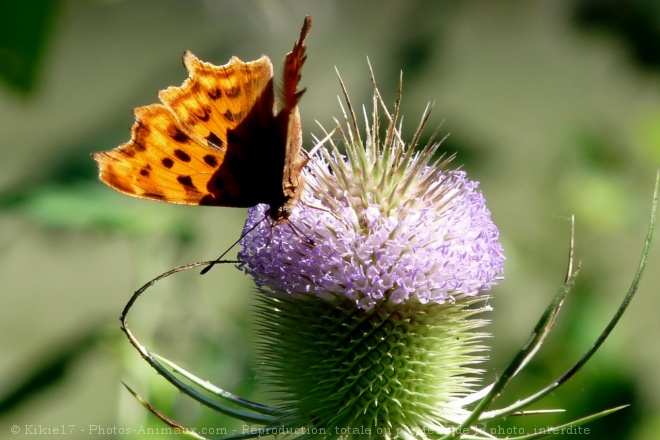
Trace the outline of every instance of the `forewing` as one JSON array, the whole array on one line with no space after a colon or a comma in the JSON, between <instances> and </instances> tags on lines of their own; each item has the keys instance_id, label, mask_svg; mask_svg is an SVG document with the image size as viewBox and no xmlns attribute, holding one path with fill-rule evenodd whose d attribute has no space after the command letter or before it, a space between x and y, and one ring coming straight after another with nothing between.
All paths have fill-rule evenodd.
<instances>
[{"instance_id":1,"label":"forewing","mask_svg":"<svg viewBox=\"0 0 660 440\"><path fill-rule=\"evenodd\" d=\"M132 128L132 137L130 141L110 151L94 153L93 157L98 162L100 179L115 189L129 195L174 203L245 207L259 203L259 189L247 179L253 157L251 150L258 148L249 136L234 133L250 133L256 130L273 131L273 106L272 65L267 57L245 63L234 57L225 66L215 66L201 61L188 51L183 57L190 76L181 87L171 87L158 94L163 103L137 108L135 112L136 122ZM245 125L254 130L244 130Z\"/></svg>"}]
</instances>

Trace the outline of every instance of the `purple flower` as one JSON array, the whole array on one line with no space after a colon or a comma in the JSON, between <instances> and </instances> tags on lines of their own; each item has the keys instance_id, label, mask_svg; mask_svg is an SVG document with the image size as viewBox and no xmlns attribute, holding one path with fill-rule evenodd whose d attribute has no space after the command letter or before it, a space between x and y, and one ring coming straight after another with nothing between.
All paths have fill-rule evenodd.
<instances>
[{"instance_id":1,"label":"purple flower","mask_svg":"<svg viewBox=\"0 0 660 440\"><path fill-rule=\"evenodd\" d=\"M269 295L308 296L340 301L348 299L361 309L369 310L384 301L396 304L411 302L440 304L490 289L501 277L504 258L498 238L498 230L492 222L483 196L477 189L478 183L467 179L466 172L446 169L447 161L431 159L438 144L431 145L419 153L413 155L397 137L381 148L390 149L390 163L383 166L375 145L367 143L366 150L346 145L355 149L348 157L337 154L316 154L304 174L306 183L302 203L298 203L289 224L272 225L263 219L269 206L260 204L250 210L244 233L256 226L242 241L239 259L245 262L243 269L252 276L259 287L266 287Z\"/></svg>"}]
</instances>

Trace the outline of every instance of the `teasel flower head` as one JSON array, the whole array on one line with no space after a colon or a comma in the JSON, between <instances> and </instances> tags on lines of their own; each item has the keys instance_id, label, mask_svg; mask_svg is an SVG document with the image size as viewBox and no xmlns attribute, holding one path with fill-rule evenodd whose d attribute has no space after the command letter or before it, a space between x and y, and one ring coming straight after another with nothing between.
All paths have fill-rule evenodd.
<instances>
[{"instance_id":1,"label":"teasel flower head","mask_svg":"<svg viewBox=\"0 0 660 440\"><path fill-rule=\"evenodd\" d=\"M288 414L283 426L300 426L334 435L325 438L418 438L422 432L448 432L459 412L455 403L470 394L477 380L478 364L484 360L483 334L475 331L487 322L473 316L487 310L485 293L501 279L504 258L498 234L477 183L468 179L466 173L449 167L451 159L439 154L440 141L419 146L429 114L428 108L409 143L403 139L399 113L400 91L392 112L387 110L374 83L373 108L365 117L365 134L360 134L359 123L345 89L344 120L326 140L330 147L317 150L304 171L304 193L288 222L274 225L264 220L269 206L260 204L250 210L238 258L244 271L253 277L260 291L259 317L263 366L278 403Z\"/></svg>"}]
</instances>

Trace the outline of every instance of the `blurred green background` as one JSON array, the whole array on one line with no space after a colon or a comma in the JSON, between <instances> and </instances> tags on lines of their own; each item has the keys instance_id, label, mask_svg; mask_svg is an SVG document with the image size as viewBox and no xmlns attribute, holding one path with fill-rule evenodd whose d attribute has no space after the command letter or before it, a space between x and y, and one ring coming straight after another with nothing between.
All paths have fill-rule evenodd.
<instances>
[{"instance_id":1,"label":"blurred green background","mask_svg":"<svg viewBox=\"0 0 660 440\"><path fill-rule=\"evenodd\" d=\"M428 135L441 124L441 134L451 133L444 146L480 185L501 233L507 259L504 281L492 291L492 347L485 377L492 381L523 342L564 278L571 214L576 216L576 258L583 263L578 285L546 346L502 399L511 402L550 382L572 364L605 326L631 282L643 244L655 174L660 164L660 3L646 0L480 1L340 1L36 1L0 3L0 400L0 436L8 437L12 426L74 429L69 438L85 438L107 431L122 439L127 428L162 426L120 386L125 381L176 420L192 426L234 426L189 401L146 366L119 331L118 315L134 290L156 275L176 265L215 257L239 236L245 210L175 206L121 196L98 182L89 152L113 148L129 139L133 107L155 103L157 91L182 82L186 76L179 57L187 48L204 60L223 65L233 54L247 61L268 53L277 71L298 34L304 14L314 16L302 84L308 88L300 106L307 147L320 132L315 120L330 128L339 114L337 67L356 105L370 104L369 58L385 99L392 102L400 70L404 72L404 133L411 134L427 102L435 102ZM212 382L253 399L268 400L258 389L259 365L254 362L252 282L231 266L221 266L204 277L182 273L150 290L133 311L130 325L144 344ZM539 406L568 408L568 414L510 421L528 431L622 404L632 406L590 425L591 438L650 440L660 432L660 355L660 253L655 248L637 298L605 346L575 378Z\"/></svg>"}]
</instances>

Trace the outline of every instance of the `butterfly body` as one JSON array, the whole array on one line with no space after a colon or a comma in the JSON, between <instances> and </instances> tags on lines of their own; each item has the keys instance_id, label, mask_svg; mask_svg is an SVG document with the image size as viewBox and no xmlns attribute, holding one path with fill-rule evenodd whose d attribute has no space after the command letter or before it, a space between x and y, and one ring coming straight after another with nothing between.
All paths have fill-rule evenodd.
<instances>
[{"instance_id":1,"label":"butterfly body","mask_svg":"<svg viewBox=\"0 0 660 440\"><path fill-rule=\"evenodd\" d=\"M285 59L283 83L280 94L276 96L273 81L273 68L268 56L247 63L233 56L223 67L201 61L190 52L184 54L183 61L190 77L179 87L169 87L158 94L160 103L134 109L136 118L130 141L112 150L93 153L93 158L98 162L100 179L113 188L130 196L181 204L236 207L249 207L262 203L270 205L269 216L275 222L287 221L300 196L304 183L301 173L308 160L302 149L302 132L297 105L304 91L298 91L301 69L305 59L304 41L312 21L307 16L299 39Z\"/></svg>"}]
</instances>

